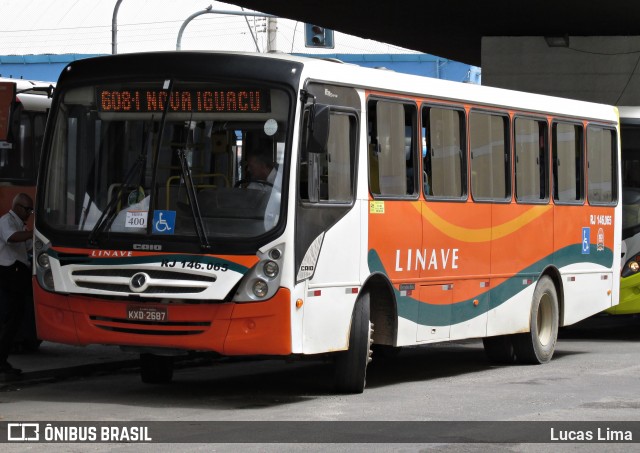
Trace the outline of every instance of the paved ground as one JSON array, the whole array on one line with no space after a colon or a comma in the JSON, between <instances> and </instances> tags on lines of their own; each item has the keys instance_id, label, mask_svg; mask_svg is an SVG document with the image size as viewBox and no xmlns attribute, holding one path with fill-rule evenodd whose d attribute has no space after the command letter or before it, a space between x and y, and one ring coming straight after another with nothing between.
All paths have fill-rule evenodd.
<instances>
[{"instance_id":1,"label":"paved ground","mask_svg":"<svg viewBox=\"0 0 640 453\"><path fill-rule=\"evenodd\" d=\"M72 346L48 342L43 342L36 352L10 354L9 361L13 366L22 370L21 381L34 381L84 375L104 371L138 366L138 354L130 352L123 352L116 346L93 345L84 347ZM0 388L5 382L12 382L0 374Z\"/></svg>"},{"instance_id":2,"label":"paved ground","mask_svg":"<svg viewBox=\"0 0 640 453\"><path fill-rule=\"evenodd\" d=\"M126 368L137 368L139 364L139 354L122 351L118 346L92 345L83 347L64 345L44 341L36 352L12 354L9 358L10 363L23 371L20 381L31 381L47 380L105 372ZM625 331L636 334L637 322L638 318L626 316L617 317L611 316L597 316L586 320L573 326L569 330L569 335L579 339L582 333L590 338L594 338L614 332L624 336ZM8 382L15 382L0 374L0 388Z\"/></svg>"},{"instance_id":3,"label":"paved ground","mask_svg":"<svg viewBox=\"0 0 640 453\"><path fill-rule=\"evenodd\" d=\"M205 359L183 362L169 385L144 385L137 375L137 355L106 346L80 348L44 343L38 353L11 356L14 364L24 369L27 385L0 383L0 423L30 421L59 424L79 422L112 424L118 422L149 427L155 442L172 442L166 444L140 445L104 444L100 445L68 444L47 445L47 451L65 452L164 451L279 452L283 451L316 452L440 451L478 453L486 451L525 452L555 451L568 452L629 452L631 446L622 443L561 445L549 442L551 437L536 437L536 443L509 443L507 438L499 437L500 444L465 444L454 441L436 444L408 444L396 427L386 439L380 430L359 430L366 443L337 443L329 422L356 422L365 421L418 422L464 421L488 423L481 431L513 434L513 427L498 424L507 420L530 429L532 421L559 431L567 422L581 431L595 423L604 429L620 429L620 423L633 422L633 441L637 443L640 419L638 343L640 339L640 318L596 318L562 331L554 359L545 366L497 366L487 363L480 340L453 342L406 349L396 357L374 359L368 372L367 389L360 395L335 394L332 385L332 364L318 361L290 363L280 360L244 361L226 359L207 364ZM260 427L253 422L275 421L286 435L294 431L301 444L259 443ZM43 451L41 443L0 445L0 451ZM317 422L310 435L291 427L290 421ZM332 444L317 443L316 431L328 435ZM449 431L469 441L477 438L450 427ZM234 440L226 444L212 427L222 430ZM242 430L242 436L226 431L230 428L217 422L232 422L231 428ZM389 443L369 444L372 434Z\"/></svg>"}]
</instances>

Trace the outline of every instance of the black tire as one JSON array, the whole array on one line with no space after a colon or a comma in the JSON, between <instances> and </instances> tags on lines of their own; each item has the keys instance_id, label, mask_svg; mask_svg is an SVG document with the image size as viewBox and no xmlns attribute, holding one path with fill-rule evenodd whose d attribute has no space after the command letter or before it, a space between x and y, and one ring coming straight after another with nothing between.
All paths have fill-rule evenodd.
<instances>
[{"instance_id":1,"label":"black tire","mask_svg":"<svg viewBox=\"0 0 640 453\"><path fill-rule=\"evenodd\" d=\"M370 302L369 295L364 293L356 303L354 309L351 322L351 326L349 338L349 347L347 351L337 353L335 364L336 391L343 393L363 393L366 383L366 371L371 355L371 347L373 328L370 318Z\"/></svg>"},{"instance_id":2,"label":"black tire","mask_svg":"<svg viewBox=\"0 0 640 453\"><path fill-rule=\"evenodd\" d=\"M558 334L559 320L559 305L555 286L549 276L543 276L538 282L535 289L531 306L530 321L530 333L513 335L513 342L517 359L520 363L533 364L542 364L550 361L554 352Z\"/></svg>"},{"instance_id":3,"label":"black tire","mask_svg":"<svg viewBox=\"0 0 640 453\"><path fill-rule=\"evenodd\" d=\"M499 336L487 337L483 338L483 344L486 356L491 363L502 364L513 364L516 360L516 354L511 335L501 335Z\"/></svg>"},{"instance_id":4,"label":"black tire","mask_svg":"<svg viewBox=\"0 0 640 453\"><path fill-rule=\"evenodd\" d=\"M372 350L372 358L378 359L393 360L397 359L401 352L402 348L389 345L377 344L372 344L371 348Z\"/></svg>"},{"instance_id":5,"label":"black tire","mask_svg":"<svg viewBox=\"0 0 640 453\"><path fill-rule=\"evenodd\" d=\"M41 344L42 344L42 340L40 340L36 338L34 340L33 338L28 340L24 340L22 343L22 347L24 352L32 353L38 351Z\"/></svg>"},{"instance_id":6,"label":"black tire","mask_svg":"<svg viewBox=\"0 0 640 453\"><path fill-rule=\"evenodd\" d=\"M173 375L173 357L169 356L161 356L153 354L144 353L140 355L140 375L142 382L152 384L162 384L171 382Z\"/></svg>"}]
</instances>

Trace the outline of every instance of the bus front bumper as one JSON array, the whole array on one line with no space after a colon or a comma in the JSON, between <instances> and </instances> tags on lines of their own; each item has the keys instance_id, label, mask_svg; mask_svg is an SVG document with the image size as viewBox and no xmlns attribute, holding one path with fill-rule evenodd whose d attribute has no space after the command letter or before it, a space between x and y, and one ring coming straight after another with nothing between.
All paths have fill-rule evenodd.
<instances>
[{"instance_id":1,"label":"bus front bumper","mask_svg":"<svg viewBox=\"0 0 640 453\"><path fill-rule=\"evenodd\" d=\"M106 300L76 295L65 295L46 292L34 280L34 299L38 337L42 340L75 345L104 344L169 348L199 351L214 351L224 355L291 355L291 340L290 291L282 288L270 299L262 302L201 304L160 304L146 301Z\"/></svg>"}]
</instances>

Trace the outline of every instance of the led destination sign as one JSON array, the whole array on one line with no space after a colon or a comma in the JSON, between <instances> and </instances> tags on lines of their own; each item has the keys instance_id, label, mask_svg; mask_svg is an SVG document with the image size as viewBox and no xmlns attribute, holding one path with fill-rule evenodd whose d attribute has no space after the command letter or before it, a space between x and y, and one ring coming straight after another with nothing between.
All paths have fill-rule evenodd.
<instances>
[{"instance_id":1,"label":"led destination sign","mask_svg":"<svg viewBox=\"0 0 640 453\"><path fill-rule=\"evenodd\" d=\"M262 113L270 111L270 99L268 90L254 89L218 89L214 90L200 89L187 89L183 90L173 90L169 98L169 112L217 113ZM98 110L102 112L122 112L131 113L162 112L168 96L168 91L160 89L117 89L97 88L97 98Z\"/></svg>"}]
</instances>

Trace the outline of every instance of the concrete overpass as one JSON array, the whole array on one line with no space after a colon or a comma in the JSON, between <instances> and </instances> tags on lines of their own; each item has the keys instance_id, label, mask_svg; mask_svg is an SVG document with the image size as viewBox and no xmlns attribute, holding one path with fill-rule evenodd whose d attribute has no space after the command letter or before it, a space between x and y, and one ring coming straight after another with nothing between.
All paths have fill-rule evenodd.
<instances>
[{"instance_id":1,"label":"concrete overpass","mask_svg":"<svg viewBox=\"0 0 640 453\"><path fill-rule=\"evenodd\" d=\"M587 2L583 0L544 0L528 1L506 0L425 0L418 2L374 2L363 0L309 0L294 2L254 0L229 0L234 4L255 10L322 26L358 36L385 42L482 67L484 84L620 105L640 105L640 3L627 0L611 0L604 2ZM554 44L547 41L545 37L563 38Z\"/></svg>"},{"instance_id":2,"label":"concrete overpass","mask_svg":"<svg viewBox=\"0 0 640 453\"><path fill-rule=\"evenodd\" d=\"M428 0L403 2L359 0L309 0L293 2L254 0L231 0L231 3L259 11L323 26L358 36L386 42L478 66L481 65L481 39L488 36L615 36L640 35L640 2L625 0L611 0L604 2L577 0L538 0L534 1L500 0Z\"/></svg>"}]
</instances>

